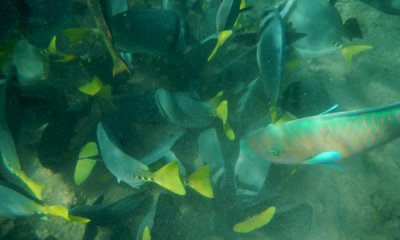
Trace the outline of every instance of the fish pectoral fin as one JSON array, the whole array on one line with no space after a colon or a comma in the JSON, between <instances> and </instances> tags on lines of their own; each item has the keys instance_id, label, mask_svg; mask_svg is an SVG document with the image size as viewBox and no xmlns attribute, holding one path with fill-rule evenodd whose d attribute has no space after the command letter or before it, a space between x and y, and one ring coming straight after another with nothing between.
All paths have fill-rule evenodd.
<instances>
[{"instance_id":1,"label":"fish pectoral fin","mask_svg":"<svg viewBox=\"0 0 400 240\"><path fill-rule=\"evenodd\" d=\"M320 114L321 115L327 114L332 112L336 110L339 106L339 104L336 104L334 105Z\"/></svg>"},{"instance_id":2,"label":"fish pectoral fin","mask_svg":"<svg viewBox=\"0 0 400 240\"><path fill-rule=\"evenodd\" d=\"M232 34L233 32L233 30L223 30L225 31L221 31L218 35L218 39L215 47L212 52L208 58L208 61L210 61L215 55L218 50L226 41Z\"/></svg>"},{"instance_id":3,"label":"fish pectoral fin","mask_svg":"<svg viewBox=\"0 0 400 240\"><path fill-rule=\"evenodd\" d=\"M328 151L320 153L309 159L304 163L312 165L317 164L335 164L339 159L340 161L341 156L340 152L336 151Z\"/></svg>"},{"instance_id":4,"label":"fish pectoral fin","mask_svg":"<svg viewBox=\"0 0 400 240\"><path fill-rule=\"evenodd\" d=\"M210 180L210 167L209 165L205 165L190 175L187 182L189 187L190 187L202 195L208 198L214 198L214 195L212 186Z\"/></svg>"},{"instance_id":5,"label":"fish pectoral fin","mask_svg":"<svg viewBox=\"0 0 400 240\"><path fill-rule=\"evenodd\" d=\"M178 163L176 160L167 164L160 169L154 173L152 175L153 181L157 184L166 189L179 195L185 195L186 191L181 180L179 176L179 168Z\"/></svg>"}]
</instances>

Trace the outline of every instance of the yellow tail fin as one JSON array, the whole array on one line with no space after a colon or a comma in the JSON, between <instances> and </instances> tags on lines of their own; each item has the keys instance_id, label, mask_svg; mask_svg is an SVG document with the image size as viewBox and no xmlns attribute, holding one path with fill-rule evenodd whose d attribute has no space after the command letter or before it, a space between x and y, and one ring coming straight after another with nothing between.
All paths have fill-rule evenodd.
<instances>
[{"instance_id":1,"label":"yellow tail fin","mask_svg":"<svg viewBox=\"0 0 400 240\"><path fill-rule=\"evenodd\" d=\"M99 155L99 152L97 144L94 142L88 142L82 147L79 153L79 159L93 157Z\"/></svg>"},{"instance_id":2,"label":"yellow tail fin","mask_svg":"<svg viewBox=\"0 0 400 240\"><path fill-rule=\"evenodd\" d=\"M235 139L235 134L232 128L229 124L230 123L225 123L227 124L223 125L224 129L226 135L229 140L234 141Z\"/></svg>"},{"instance_id":3,"label":"yellow tail fin","mask_svg":"<svg viewBox=\"0 0 400 240\"><path fill-rule=\"evenodd\" d=\"M179 172L178 163L177 161L172 161L154 173L152 175L153 181L162 187L166 189L179 195L185 195L186 193L185 189L179 176Z\"/></svg>"},{"instance_id":4,"label":"yellow tail fin","mask_svg":"<svg viewBox=\"0 0 400 240\"><path fill-rule=\"evenodd\" d=\"M341 50L341 52L347 66L350 68L352 67L352 62L353 56L354 56L360 53L373 48L373 46L369 45L352 45L344 47Z\"/></svg>"},{"instance_id":5,"label":"yellow tail fin","mask_svg":"<svg viewBox=\"0 0 400 240\"><path fill-rule=\"evenodd\" d=\"M76 59L77 57L73 54L67 54L63 53L57 49L56 45L57 39L57 37L55 36L53 36L47 50L49 54L55 55L56 56L60 58L53 61L60 62L68 62Z\"/></svg>"},{"instance_id":6,"label":"yellow tail fin","mask_svg":"<svg viewBox=\"0 0 400 240\"><path fill-rule=\"evenodd\" d=\"M112 71L113 77L114 77L119 74L125 72L129 74L130 75L131 73L128 67L124 61L118 56L114 59L113 58L114 64Z\"/></svg>"},{"instance_id":7,"label":"yellow tail fin","mask_svg":"<svg viewBox=\"0 0 400 240\"><path fill-rule=\"evenodd\" d=\"M212 187L210 180L210 167L211 166L207 165L200 168L188 177L188 185L193 189L198 192L202 195L209 198L214 198L214 195Z\"/></svg>"},{"instance_id":8,"label":"yellow tail fin","mask_svg":"<svg viewBox=\"0 0 400 240\"><path fill-rule=\"evenodd\" d=\"M17 172L16 171L16 176L22 180L22 181L30 190L37 199L42 200L42 194L43 186L39 184L38 184L32 180L21 170Z\"/></svg>"},{"instance_id":9,"label":"yellow tail fin","mask_svg":"<svg viewBox=\"0 0 400 240\"><path fill-rule=\"evenodd\" d=\"M104 84L102 82L97 76L93 76L92 81L89 82L85 84L80 87L79 86L79 91L90 96L94 96L95 95L103 88L104 88Z\"/></svg>"},{"instance_id":10,"label":"yellow tail fin","mask_svg":"<svg viewBox=\"0 0 400 240\"><path fill-rule=\"evenodd\" d=\"M224 100L217 104L215 115L222 121L222 122L226 135L229 140L235 140L235 135L233 130L227 121L228 117L228 101L226 100ZM217 96L213 101L216 101Z\"/></svg>"},{"instance_id":11,"label":"yellow tail fin","mask_svg":"<svg viewBox=\"0 0 400 240\"><path fill-rule=\"evenodd\" d=\"M149 227L147 225L144 229L143 233L142 240L151 240L151 236Z\"/></svg>"},{"instance_id":12,"label":"yellow tail fin","mask_svg":"<svg viewBox=\"0 0 400 240\"><path fill-rule=\"evenodd\" d=\"M271 221L276 211L276 207L269 207L269 208L259 214L253 216L249 218L244 221L239 223L234 226L233 230L238 233L247 233L266 225L267 224Z\"/></svg>"},{"instance_id":13,"label":"yellow tail fin","mask_svg":"<svg viewBox=\"0 0 400 240\"><path fill-rule=\"evenodd\" d=\"M224 30L218 34L218 38L217 43L215 47L212 52L208 58L208 61L210 61L215 55L218 50L226 41L232 34L234 32L231 30Z\"/></svg>"},{"instance_id":14,"label":"yellow tail fin","mask_svg":"<svg viewBox=\"0 0 400 240\"><path fill-rule=\"evenodd\" d=\"M68 221L73 221L83 223L88 223L90 220L86 218L75 216L69 216L68 209L63 206L59 205L44 205L46 206L42 206L41 210L43 214L48 215L57 216L55 217L60 217Z\"/></svg>"},{"instance_id":15,"label":"yellow tail fin","mask_svg":"<svg viewBox=\"0 0 400 240\"><path fill-rule=\"evenodd\" d=\"M226 124L228 116L228 102L227 100L223 100L217 105L216 109L216 113L215 113L218 118L221 119L221 120L224 126Z\"/></svg>"},{"instance_id":16,"label":"yellow tail fin","mask_svg":"<svg viewBox=\"0 0 400 240\"><path fill-rule=\"evenodd\" d=\"M74 173L74 180L75 184L79 186L80 185L87 180L87 179L91 173L97 161L89 158L82 158L84 159L79 159L77 162Z\"/></svg>"}]
</instances>

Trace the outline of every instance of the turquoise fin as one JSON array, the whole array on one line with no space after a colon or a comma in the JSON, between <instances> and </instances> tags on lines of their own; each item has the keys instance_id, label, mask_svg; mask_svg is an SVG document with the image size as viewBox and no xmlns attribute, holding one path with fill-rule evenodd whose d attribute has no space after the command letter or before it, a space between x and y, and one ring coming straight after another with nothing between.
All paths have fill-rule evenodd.
<instances>
[{"instance_id":1,"label":"turquoise fin","mask_svg":"<svg viewBox=\"0 0 400 240\"><path fill-rule=\"evenodd\" d=\"M337 162L341 157L341 156L340 152L336 151L326 151L328 152L324 152L320 153L313 157L307 160L305 163L308 164L312 165L317 164L333 164Z\"/></svg>"},{"instance_id":2,"label":"turquoise fin","mask_svg":"<svg viewBox=\"0 0 400 240\"><path fill-rule=\"evenodd\" d=\"M327 114L330 113L338 108L339 104L336 104L334 105L320 114L321 115Z\"/></svg>"}]
</instances>

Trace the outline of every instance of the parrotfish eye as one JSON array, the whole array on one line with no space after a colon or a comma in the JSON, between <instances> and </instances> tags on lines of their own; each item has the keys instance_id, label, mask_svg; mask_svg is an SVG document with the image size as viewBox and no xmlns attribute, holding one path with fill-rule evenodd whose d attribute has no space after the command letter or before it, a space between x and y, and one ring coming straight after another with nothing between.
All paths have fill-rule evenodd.
<instances>
[{"instance_id":1,"label":"parrotfish eye","mask_svg":"<svg viewBox=\"0 0 400 240\"><path fill-rule=\"evenodd\" d=\"M275 156L279 156L280 152L278 148L274 147L273 146L270 150L270 153Z\"/></svg>"}]
</instances>

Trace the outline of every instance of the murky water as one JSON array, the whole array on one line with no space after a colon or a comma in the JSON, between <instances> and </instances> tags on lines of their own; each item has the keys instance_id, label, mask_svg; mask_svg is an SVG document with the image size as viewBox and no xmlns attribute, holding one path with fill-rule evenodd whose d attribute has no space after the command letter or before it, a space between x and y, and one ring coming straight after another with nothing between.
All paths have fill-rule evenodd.
<instances>
[{"instance_id":1,"label":"murky water","mask_svg":"<svg viewBox=\"0 0 400 240\"><path fill-rule=\"evenodd\" d=\"M356 113L358 120L349 120L347 112L392 104L400 100L399 1L314 0L274 1L246 1L245 6L236 0L178 0L172 1L78 0L48 1L31 0L5 1L0 6L1 35L0 124L1 177L0 182L0 239L304 239L400 239L400 165L398 143L399 106L392 108L386 116L373 109L373 118ZM345 112L339 123L323 125L316 131L307 117L323 118L337 112ZM349 149L361 149L359 153L342 158ZM256 215L274 207L274 214ZM238 223L250 232L240 234ZM374 149L366 151L363 147L372 142ZM394 139L384 144L390 132ZM332 134L320 139L322 133ZM243 222L253 216L253 222ZM314 130L320 134L309 134Z\"/></svg>"}]
</instances>

